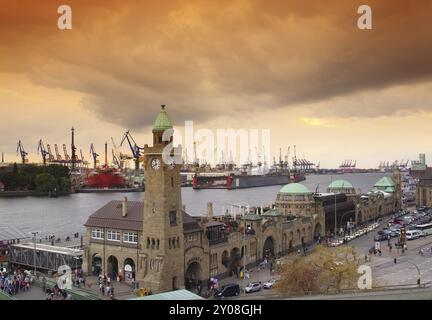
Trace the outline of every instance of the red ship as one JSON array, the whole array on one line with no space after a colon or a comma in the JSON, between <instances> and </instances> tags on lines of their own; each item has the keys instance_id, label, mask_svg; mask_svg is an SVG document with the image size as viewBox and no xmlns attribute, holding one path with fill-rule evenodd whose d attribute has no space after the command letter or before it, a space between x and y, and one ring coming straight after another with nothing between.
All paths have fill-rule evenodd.
<instances>
[{"instance_id":1,"label":"red ship","mask_svg":"<svg viewBox=\"0 0 432 320\"><path fill-rule=\"evenodd\" d=\"M87 178L85 184L84 188L104 189L119 188L124 188L128 186L123 176L113 168L104 168L96 171Z\"/></svg>"}]
</instances>

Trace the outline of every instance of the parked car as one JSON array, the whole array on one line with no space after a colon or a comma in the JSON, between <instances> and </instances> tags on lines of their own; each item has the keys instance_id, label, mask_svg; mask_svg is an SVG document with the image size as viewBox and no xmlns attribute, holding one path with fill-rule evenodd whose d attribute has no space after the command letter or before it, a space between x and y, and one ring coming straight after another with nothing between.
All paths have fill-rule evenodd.
<instances>
[{"instance_id":1,"label":"parked car","mask_svg":"<svg viewBox=\"0 0 432 320\"><path fill-rule=\"evenodd\" d=\"M240 293L240 286L237 284L228 284L223 286L222 287L222 288L215 293L213 297L220 298L235 296L238 296Z\"/></svg>"},{"instance_id":2,"label":"parked car","mask_svg":"<svg viewBox=\"0 0 432 320\"><path fill-rule=\"evenodd\" d=\"M377 234L376 236L375 234L374 241L383 241L387 240L387 235L385 234Z\"/></svg>"},{"instance_id":3,"label":"parked car","mask_svg":"<svg viewBox=\"0 0 432 320\"><path fill-rule=\"evenodd\" d=\"M264 289L271 289L275 283L277 281L274 279L270 279L270 280L264 283L263 286Z\"/></svg>"},{"instance_id":4,"label":"parked car","mask_svg":"<svg viewBox=\"0 0 432 320\"><path fill-rule=\"evenodd\" d=\"M406 232L406 239L409 240L413 240L418 238L422 236L422 232L419 230L409 230L407 231Z\"/></svg>"},{"instance_id":5,"label":"parked car","mask_svg":"<svg viewBox=\"0 0 432 320\"><path fill-rule=\"evenodd\" d=\"M249 283L245 288L245 292L248 293L257 292L261 290L261 288L262 288L260 283L256 282L252 283Z\"/></svg>"}]
</instances>

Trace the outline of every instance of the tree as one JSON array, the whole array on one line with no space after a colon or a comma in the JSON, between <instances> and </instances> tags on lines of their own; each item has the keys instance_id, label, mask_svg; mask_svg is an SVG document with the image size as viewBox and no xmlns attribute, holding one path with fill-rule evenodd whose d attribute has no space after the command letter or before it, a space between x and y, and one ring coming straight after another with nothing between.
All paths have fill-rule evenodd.
<instances>
[{"instance_id":1,"label":"tree","mask_svg":"<svg viewBox=\"0 0 432 320\"><path fill-rule=\"evenodd\" d=\"M277 290L281 293L289 295L295 295L316 294L334 292L340 292L341 290L355 287L359 276L357 272L358 262L356 256L355 248L345 246L331 249L327 247L318 246L313 253L305 257L300 256L279 266L276 272L280 275L280 280L276 286Z\"/></svg>"},{"instance_id":2,"label":"tree","mask_svg":"<svg viewBox=\"0 0 432 320\"><path fill-rule=\"evenodd\" d=\"M71 188L71 182L69 178L65 177L61 177L59 180L60 191L63 192L70 192Z\"/></svg>"},{"instance_id":3,"label":"tree","mask_svg":"<svg viewBox=\"0 0 432 320\"><path fill-rule=\"evenodd\" d=\"M35 181L36 186L36 190L42 192L48 192L53 191L56 187L57 185L56 180L54 176L48 173L41 173L36 176Z\"/></svg>"}]
</instances>

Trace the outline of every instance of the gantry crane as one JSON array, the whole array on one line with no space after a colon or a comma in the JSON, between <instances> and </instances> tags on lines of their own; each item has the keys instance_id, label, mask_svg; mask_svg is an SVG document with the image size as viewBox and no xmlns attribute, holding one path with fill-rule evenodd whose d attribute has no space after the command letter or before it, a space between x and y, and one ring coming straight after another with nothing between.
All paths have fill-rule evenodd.
<instances>
[{"instance_id":1,"label":"gantry crane","mask_svg":"<svg viewBox=\"0 0 432 320\"><path fill-rule=\"evenodd\" d=\"M100 161L96 158L99 156L96 152L93 144L92 142L90 148L90 153L93 158L94 163L94 167L96 170L97 164Z\"/></svg>"},{"instance_id":2,"label":"gantry crane","mask_svg":"<svg viewBox=\"0 0 432 320\"><path fill-rule=\"evenodd\" d=\"M67 151L66 144L63 144L63 148L65 160L68 161L70 160L70 157Z\"/></svg>"},{"instance_id":3,"label":"gantry crane","mask_svg":"<svg viewBox=\"0 0 432 320\"><path fill-rule=\"evenodd\" d=\"M48 162L50 159L50 153L46 150L44 145L42 139L40 139L38 144L38 148L37 150L41 155L43 160L43 164L45 165L48 157Z\"/></svg>"},{"instance_id":4,"label":"gantry crane","mask_svg":"<svg viewBox=\"0 0 432 320\"><path fill-rule=\"evenodd\" d=\"M51 162L55 160L55 159L51 151L51 149L50 144L47 144L47 149L49 157L49 161Z\"/></svg>"},{"instance_id":5,"label":"gantry crane","mask_svg":"<svg viewBox=\"0 0 432 320\"><path fill-rule=\"evenodd\" d=\"M58 161L62 161L62 158L60 154L58 149L58 145L56 144L54 144L55 154L56 152L56 157Z\"/></svg>"},{"instance_id":6,"label":"gantry crane","mask_svg":"<svg viewBox=\"0 0 432 320\"><path fill-rule=\"evenodd\" d=\"M145 149L143 148L138 146L135 141L131 135L129 129L124 135L120 145L121 147L126 139L132 152L133 157L135 162L135 169L138 170L139 168L139 163L141 156L141 151Z\"/></svg>"},{"instance_id":7,"label":"gantry crane","mask_svg":"<svg viewBox=\"0 0 432 320\"><path fill-rule=\"evenodd\" d=\"M19 152L23 164L24 164L28 162L27 156L28 154L25 150L21 141L20 139L17 145L17 157Z\"/></svg>"}]
</instances>

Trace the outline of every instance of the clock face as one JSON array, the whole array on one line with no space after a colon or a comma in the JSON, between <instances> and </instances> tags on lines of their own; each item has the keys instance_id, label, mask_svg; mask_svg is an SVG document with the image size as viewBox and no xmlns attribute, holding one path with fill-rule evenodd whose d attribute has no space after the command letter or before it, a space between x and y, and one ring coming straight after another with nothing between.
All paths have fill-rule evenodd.
<instances>
[{"instance_id":1,"label":"clock face","mask_svg":"<svg viewBox=\"0 0 432 320\"><path fill-rule=\"evenodd\" d=\"M157 158L153 158L155 159L152 159L151 163L151 167L155 170L158 170L160 167L160 160Z\"/></svg>"}]
</instances>

